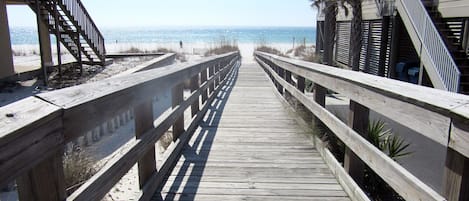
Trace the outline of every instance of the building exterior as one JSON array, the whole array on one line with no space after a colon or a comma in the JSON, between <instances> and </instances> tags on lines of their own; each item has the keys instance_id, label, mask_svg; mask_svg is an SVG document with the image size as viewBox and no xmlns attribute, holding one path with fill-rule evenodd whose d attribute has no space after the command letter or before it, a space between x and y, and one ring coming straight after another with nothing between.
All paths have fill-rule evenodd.
<instances>
[{"instance_id":1,"label":"building exterior","mask_svg":"<svg viewBox=\"0 0 469 201\"><path fill-rule=\"evenodd\" d=\"M362 45L360 53L360 70L368 73L446 90L469 94L469 51L468 47L469 29L469 0L371 0L362 2L362 13L363 17L362 28ZM335 65L343 67L350 67L350 33L352 14L346 16L343 9L338 9L333 59ZM317 45L320 52L326 44L322 41L325 11L320 7L318 14L318 38Z\"/></svg>"}]
</instances>

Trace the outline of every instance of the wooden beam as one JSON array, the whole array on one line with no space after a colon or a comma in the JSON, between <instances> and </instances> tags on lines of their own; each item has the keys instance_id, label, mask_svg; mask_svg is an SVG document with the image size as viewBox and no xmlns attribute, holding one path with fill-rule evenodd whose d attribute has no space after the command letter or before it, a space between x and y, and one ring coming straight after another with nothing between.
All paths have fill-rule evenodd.
<instances>
[{"instance_id":1,"label":"wooden beam","mask_svg":"<svg viewBox=\"0 0 469 201\"><path fill-rule=\"evenodd\" d=\"M469 158L461 153L467 154L469 150L467 145L469 142L469 126L467 122L454 119L451 129L451 138L447 152L446 157L446 161L443 184L443 188L445 197L450 201L458 201L469 200ZM459 150L462 150L462 153L454 150L455 147Z\"/></svg>"},{"instance_id":2,"label":"wooden beam","mask_svg":"<svg viewBox=\"0 0 469 201\"><path fill-rule=\"evenodd\" d=\"M135 133L136 139L141 139L142 136L147 132L154 129L153 120L154 122L153 111L153 101L149 101L141 104L134 108L134 113ZM149 147L147 152L143 154L138 162L139 184L140 188L142 188L154 172L156 172L156 166L155 145Z\"/></svg>"},{"instance_id":3,"label":"wooden beam","mask_svg":"<svg viewBox=\"0 0 469 201\"><path fill-rule=\"evenodd\" d=\"M183 87L184 89L183 83L179 83L181 84L177 84L172 90L172 105L173 109L177 107L184 101L183 92ZM179 137L184 131L184 116L183 113L173 125L173 141L176 141Z\"/></svg>"},{"instance_id":4,"label":"wooden beam","mask_svg":"<svg viewBox=\"0 0 469 201\"><path fill-rule=\"evenodd\" d=\"M205 70L202 70L201 75L201 84L202 84L206 83L207 79L207 69L203 69ZM202 104L204 104L208 98L208 90L204 90L202 93L202 99L201 97Z\"/></svg>"},{"instance_id":5,"label":"wooden beam","mask_svg":"<svg viewBox=\"0 0 469 201\"><path fill-rule=\"evenodd\" d=\"M190 84L191 92L193 92L199 89L199 73L191 78ZM191 108L191 112L193 118L198 112L199 110L199 99L198 99L192 104Z\"/></svg>"},{"instance_id":6,"label":"wooden beam","mask_svg":"<svg viewBox=\"0 0 469 201\"><path fill-rule=\"evenodd\" d=\"M369 120L369 109L351 100L349 107L349 126L358 133L365 139L367 139L368 126ZM363 186L365 165L355 153L348 147L346 147L344 162L344 167L358 185Z\"/></svg>"},{"instance_id":7,"label":"wooden beam","mask_svg":"<svg viewBox=\"0 0 469 201\"><path fill-rule=\"evenodd\" d=\"M61 149L47 159L43 161L24 175L17 179L19 200L24 201L30 200L39 201L61 201L65 200L66 196L66 192L65 181L62 158L63 154L63 150Z\"/></svg>"}]
</instances>

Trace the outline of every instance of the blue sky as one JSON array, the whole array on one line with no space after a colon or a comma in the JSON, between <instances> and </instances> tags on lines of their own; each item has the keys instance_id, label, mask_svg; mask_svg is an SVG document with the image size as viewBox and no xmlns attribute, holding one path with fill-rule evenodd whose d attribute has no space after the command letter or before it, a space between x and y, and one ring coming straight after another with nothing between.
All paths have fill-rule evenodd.
<instances>
[{"instance_id":1,"label":"blue sky","mask_svg":"<svg viewBox=\"0 0 469 201\"><path fill-rule=\"evenodd\" d=\"M98 27L117 27L140 26L315 26L316 11L309 6L310 4L308 0L211 0L140 0L136 1L122 0L81 0L94 20ZM9 22L10 26L35 26L35 17L32 11L26 6L8 6Z\"/></svg>"}]
</instances>

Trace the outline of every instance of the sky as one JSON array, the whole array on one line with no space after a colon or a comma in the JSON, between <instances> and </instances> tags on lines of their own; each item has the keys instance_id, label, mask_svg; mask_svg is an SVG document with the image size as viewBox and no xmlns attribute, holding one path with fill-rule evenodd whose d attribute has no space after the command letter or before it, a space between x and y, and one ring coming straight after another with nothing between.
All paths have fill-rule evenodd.
<instances>
[{"instance_id":1,"label":"sky","mask_svg":"<svg viewBox=\"0 0 469 201\"><path fill-rule=\"evenodd\" d=\"M207 26L273 26L310 27L315 26L316 16L316 10L311 8L309 0L196 0L136 0L132 1L128 0L82 0L83 3L98 27L139 27L143 26L164 27ZM7 7L10 26L35 26L35 16L28 6L15 6L11 5Z\"/></svg>"}]
</instances>

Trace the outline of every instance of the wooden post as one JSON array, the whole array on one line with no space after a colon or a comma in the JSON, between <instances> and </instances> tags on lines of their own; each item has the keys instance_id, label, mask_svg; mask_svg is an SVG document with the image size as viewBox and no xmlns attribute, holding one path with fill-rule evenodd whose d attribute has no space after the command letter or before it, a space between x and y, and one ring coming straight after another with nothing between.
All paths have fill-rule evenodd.
<instances>
[{"instance_id":1,"label":"wooden post","mask_svg":"<svg viewBox=\"0 0 469 201\"><path fill-rule=\"evenodd\" d=\"M446 156L446 163L444 172L443 183L443 194L448 201L464 201L469 200L469 159L465 156L453 149L448 146ZM451 131L452 140L457 140L457 136L467 136L469 133L469 125L465 123L455 120L453 120L453 125Z\"/></svg>"},{"instance_id":2,"label":"wooden post","mask_svg":"<svg viewBox=\"0 0 469 201\"><path fill-rule=\"evenodd\" d=\"M301 76L298 75L297 82L297 89L303 93L305 93L305 78Z\"/></svg>"},{"instance_id":3,"label":"wooden post","mask_svg":"<svg viewBox=\"0 0 469 201\"><path fill-rule=\"evenodd\" d=\"M0 0L0 48L2 52L0 55L0 78L5 78L14 75L15 73L13 61L13 58L11 42L9 28L7 11L6 2L6 0Z\"/></svg>"},{"instance_id":4,"label":"wooden post","mask_svg":"<svg viewBox=\"0 0 469 201\"><path fill-rule=\"evenodd\" d=\"M349 111L349 126L366 139L368 125L369 121L369 109L362 105L354 101L350 100ZM363 186L364 171L365 165L347 146L345 153L344 163L344 167L349 174L355 181L358 185Z\"/></svg>"},{"instance_id":5,"label":"wooden post","mask_svg":"<svg viewBox=\"0 0 469 201\"><path fill-rule=\"evenodd\" d=\"M277 72L280 77L284 78L285 76L285 70L282 68L278 66L277 65L278 70ZM278 89L278 91L281 92L279 93L283 95L284 94L284 90L282 85L279 82L277 87Z\"/></svg>"},{"instance_id":6,"label":"wooden post","mask_svg":"<svg viewBox=\"0 0 469 201\"><path fill-rule=\"evenodd\" d=\"M153 122L154 121L153 114L153 104L152 99L135 107L134 112L135 112L134 116L135 116L134 120L135 124L135 135L138 140L148 131L154 127ZM138 162L139 184L141 190L145 184L150 178L153 173L156 172L156 165L155 146L153 145L140 159Z\"/></svg>"},{"instance_id":7,"label":"wooden post","mask_svg":"<svg viewBox=\"0 0 469 201\"><path fill-rule=\"evenodd\" d=\"M203 69L205 70L202 70L201 75L201 84L205 83L207 80L207 69ZM202 91L202 104L203 104L207 101L208 97L208 90L206 89Z\"/></svg>"},{"instance_id":8,"label":"wooden post","mask_svg":"<svg viewBox=\"0 0 469 201\"><path fill-rule=\"evenodd\" d=\"M177 85L172 89L172 107L174 108L178 106L179 106L180 103L183 102L183 88L184 84L182 83L181 83ZM176 141L179 137L184 131L184 116L183 113L173 125L173 141Z\"/></svg>"},{"instance_id":9,"label":"wooden post","mask_svg":"<svg viewBox=\"0 0 469 201\"><path fill-rule=\"evenodd\" d=\"M286 70L285 71L285 78L284 76L285 81L289 83L289 84L293 84L292 75L290 71ZM286 90L285 91L285 97L290 98L291 98L291 94Z\"/></svg>"},{"instance_id":10,"label":"wooden post","mask_svg":"<svg viewBox=\"0 0 469 201\"><path fill-rule=\"evenodd\" d=\"M209 73L209 79L211 79L213 77L214 73L214 66L210 66L208 69ZM215 87L214 83L213 83L209 85L209 91L208 93L209 95L212 94L215 88Z\"/></svg>"},{"instance_id":11,"label":"wooden post","mask_svg":"<svg viewBox=\"0 0 469 201\"><path fill-rule=\"evenodd\" d=\"M66 191L62 160L63 150L62 148L53 155L40 163L34 168L24 175L17 179L19 200L24 201L34 200L35 201L61 201L66 199Z\"/></svg>"},{"instance_id":12,"label":"wooden post","mask_svg":"<svg viewBox=\"0 0 469 201\"><path fill-rule=\"evenodd\" d=\"M214 66L214 74L219 72L220 66L220 62L218 63ZM220 77L216 77L214 83L215 88L218 87L220 82L219 81Z\"/></svg>"},{"instance_id":13,"label":"wooden post","mask_svg":"<svg viewBox=\"0 0 469 201\"><path fill-rule=\"evenodd\" d=\"M469 200L469 191L468 193L469 185L469 159L465 157L456 151L448 147L446 158L446 165L444 175L443 188L445 197L450 201L465 201Z\"/></svg>"},{"instance_id":14,"label":"wooden post","mask_svg":"<svg viewBox=\"0 0 469 201\"><path fill-rule=\"evenodd\" d=\"M191 78L190 87L192 93L198 89L199 89L199 74L197 74ZM199 111L199 100L197 97L197 99L191 106L191 112L193 118Z\"/></svg>"}]
</instances>

